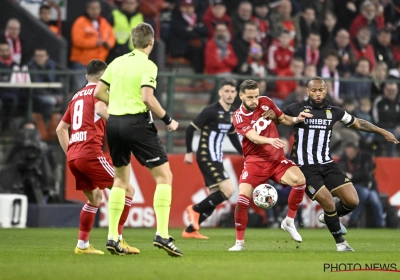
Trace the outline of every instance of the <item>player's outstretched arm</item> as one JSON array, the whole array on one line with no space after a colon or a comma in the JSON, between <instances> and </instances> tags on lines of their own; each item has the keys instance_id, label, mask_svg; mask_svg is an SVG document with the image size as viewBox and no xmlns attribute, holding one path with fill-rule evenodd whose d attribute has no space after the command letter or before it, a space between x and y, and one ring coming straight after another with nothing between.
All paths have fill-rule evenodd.
<instances>
[{"instance_id":1,"label":"player's outstretched arm","mask_svg":"<svg viewBox=\"0 0 400 280\"><path fill-rule=\"evenodd\" d=\"M399 144L399 142L392 133L382 128L376 126L372 124L365 120L356 117L354 122L350 127L357 130L367 132L378 134L381 134L386 140L395 144Z\"/></svg>"},{"instance_id":2,"label":"player's outstretched arm","mask_svg":"<svg viewBox=\"0 0 400 280\"><path fill-rule=\"evenodd\" d=\"M313 115L309 113L302 112L301 111L297 117L293 117L285 114L283 114L278 118L278 122L281 124L288 126L291 126L304 121L306 118L310 118L314 116Z\"/></svg>"},{"instance_id":3,"label":"player's outstretched arm","mask_svg":"<svg viewBox=\"0 0 400 280\"><path fill-rule=\"evenodd\" d=\"M107 104L109 103L109 85L108 85L102 81L98 81L97 85L94 92L94 97L102 101Z\"/></svg>"},{"instance_id":4,"label":"player's outstretched arm","mask_svg":"<svg viewBox=\"0 0 400 280\"><path fill-rule=\"evenodd\" d=\"M285 142L278 138L269 138L262 136L261 136L253 129L252 129L248 131L245 136L251 141L256 144L262 145L263 144L267 144L271 145L276 148L282 148L285 146Z\"/></svg>"},{"instance_id":5,"label":"player's outstretched arm","mask_svg":"<svg viewBox=\"0 0 400 280\"><path fill-rule=\"evenodd\" d=\"M66 153L68 148L69 138L69 134L68 129L70 126L69 124L61 120L56 129L56 132L61 146L64 152Z\"/></svg>"}]
</instances>

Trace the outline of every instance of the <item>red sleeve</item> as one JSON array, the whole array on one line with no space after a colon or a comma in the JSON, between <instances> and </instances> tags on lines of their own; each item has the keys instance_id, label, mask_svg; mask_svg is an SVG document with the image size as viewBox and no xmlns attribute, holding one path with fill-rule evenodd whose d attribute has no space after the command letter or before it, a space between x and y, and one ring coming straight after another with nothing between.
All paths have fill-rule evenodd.
<instances>
[{"instance_id":1,"label":"red sleeve","mask_svg":"<svg viewBox=\"0 0 400 280\"><path fill-rule=\"evenodd\" d=\"M273 110L277 117L280 117L283 113L269 97L261 97L260 100L261 105L265 105L264 104L269 107L269 108Z\"/></svg>"},{"instance_id":2,"label":"red sleeve","mask_svg":"<svg viewBox=\"0 0 400 280\"><path fill-rule=\"evenodd\" d=\"M250 120L243 115L238 112L237 111L234 115L233 120L233 124L235 128L236 132L243 136L245 136L249 130L253 129L250 124Z\"/></svg>"},{"instance_id":3,"label":"red sleeve","mask_svg":"<svg viewBox=\"0 0 400 280\"><path fill-rule=\"evenodd\" d=\"M70 107L68 104L68 107L63 117L62 116L62 121L64 121L64 122L69 124L70 126L71 124L71 116L70 111Z\"/></svg>"}]
</instances>

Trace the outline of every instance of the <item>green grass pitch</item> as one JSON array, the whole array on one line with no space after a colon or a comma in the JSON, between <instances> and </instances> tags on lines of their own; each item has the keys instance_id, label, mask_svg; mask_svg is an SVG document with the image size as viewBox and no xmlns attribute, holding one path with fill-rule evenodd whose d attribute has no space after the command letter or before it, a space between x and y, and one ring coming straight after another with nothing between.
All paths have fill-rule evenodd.
<instances>
[{"instance_id":1,"label":"green grass pitch","mask_svg":"<svg viewBox=\"0 0 400 280\"><path fill-rule=\"evenodd\" d=\"M299 229L304 243L294 243L286 232L276 229L248 229L246 233L246 244L245 251L237 252L227 252L228 248L234 245L235 237L235 229L201 229L201 233L211 238L207 240L181 239L181 229L171 229L169 233L175 237L177 246L183 251L184 257L174 259L152 245L155 229L125 229L124 236L128 243L141 249L141 255L114 256L105 251L105 255L75 255L73 250L76 245L77 229L63 229L57 228L35 229L0 229L0 279L97 279L241 279L342 279L400 279L400 273L374 271L336 272L324 271L324 265L353 264L360 264L363 269L366 264L391 264L393 269L400 270L400 230L383 230L350 229L346 238L356 252L337 253L333 239L326 229ZM93 229L90 240L97 249L105 250L107 229Z\"/></svg>"}]
</instances>

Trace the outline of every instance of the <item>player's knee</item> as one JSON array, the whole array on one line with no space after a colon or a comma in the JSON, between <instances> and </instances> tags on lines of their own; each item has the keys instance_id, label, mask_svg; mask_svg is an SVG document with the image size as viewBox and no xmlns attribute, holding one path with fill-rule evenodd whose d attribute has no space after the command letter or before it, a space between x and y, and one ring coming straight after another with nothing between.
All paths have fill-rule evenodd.
<instances>
[{"instance_id":1,"label":"player's knee","mask_svg":"<svg viewBox=\"0 0 400 280\"><path fill-rule=\"evenodd\" d=\"M292 181L292 182L291 186L295 186L304 185L305 183L305 177L302 175L294 174L291 179Z\"/></svg>"},{"instance_id":2,"label":"player's knee","mask_svg":"<svg viewBox=\"0 0 400 280\"><path fill-rule=\"evenodd\" d=\"M347 204L348 207L354 209L358 206L359 202L359 200L358 196L353 197L352 199L348 200L346 204Z\"/></svg>"},{"instance_id":3,"label":"player's knee","mask_svg":"<svg viewBox=\"0 0 400 280\"><path fill-rule=\"evenodd\" d=\"M335 210L335 204L333 198L332 200L332 196L328 195L330 196L319 196L317 200L318 202L324 210L325 211L331 212Z\"/></svg>"},{"instance_id":4,"label":"player's knee","mask_svg":"<svg viewBox=\"0 0 400 280\"><path fill-rule=\"evenodd\" d=\"M228 199L234 194L234 190L235 191L233 186L228 186L230 187L227 187L222 190L221 190L225 197Z\"/></svg>"},{"instance_id":5,"label":"player's knee","mask_svg":"<svg viewBox=\"0 0 400 280\"><path fill-rule=\"evenodd\" d=\"M98 207L101 203L102 199L102 192L100 189L99 191L94 193L92 197L89 201L91 205Z\"/></svg>"}]
</instances>

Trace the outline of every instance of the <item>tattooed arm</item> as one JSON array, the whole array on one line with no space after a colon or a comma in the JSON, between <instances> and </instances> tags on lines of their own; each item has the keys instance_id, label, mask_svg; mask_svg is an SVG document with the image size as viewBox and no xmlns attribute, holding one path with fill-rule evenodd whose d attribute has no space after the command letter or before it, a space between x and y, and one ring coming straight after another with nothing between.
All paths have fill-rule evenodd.
<instances>
[{"instance_id":1,"label":"tattooed arm","mask_svg":"<svg viewBox=\"0 0 400 280\"><path fill-rule=\"evenodd\" d=\"M376 126L362 119L357 118L356 117L354 122L350 127L357 130L367 132L378 134L381 134L386 140L395 144L398 144L399 142L392 133L382 128Z\"/></svg>"}]
</instances>

